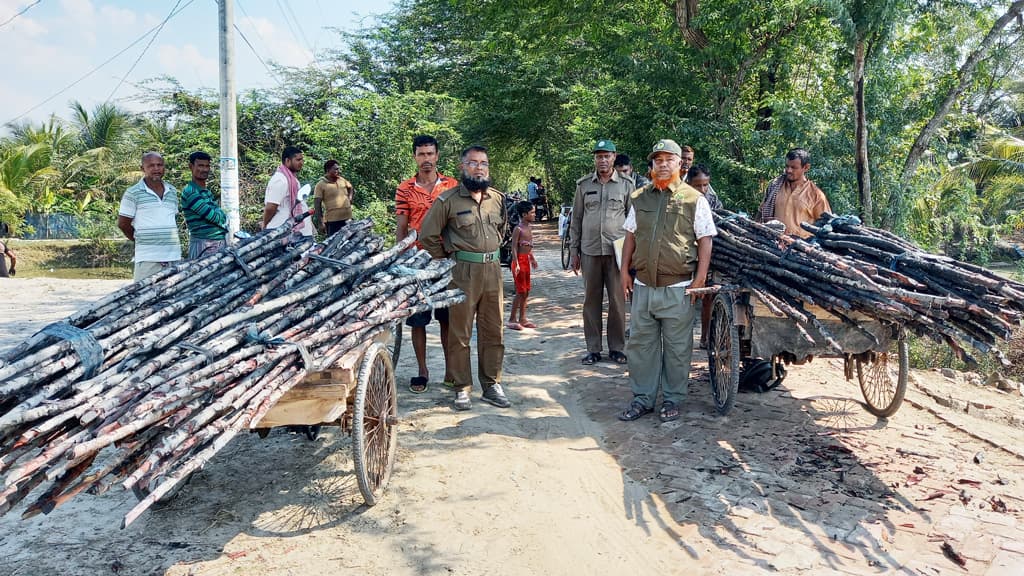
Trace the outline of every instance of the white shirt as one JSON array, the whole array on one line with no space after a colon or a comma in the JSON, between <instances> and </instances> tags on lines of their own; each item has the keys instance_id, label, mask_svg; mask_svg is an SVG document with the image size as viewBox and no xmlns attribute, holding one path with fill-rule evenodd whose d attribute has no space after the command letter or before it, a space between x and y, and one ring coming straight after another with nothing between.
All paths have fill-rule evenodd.
<instances>
[{"instance_id":1,"label":"white shirt","mask_svg":"<svg viewBox=\"0 0 1024 576\"><path fill-rule=\"evenodd\" d=\"M714 224L712 212L706 199L702 194L697 200L694 218L694 232L697 239L717 235L717 229ZM631 206L626 218L622 227L625 231L635 234L637 228L635 207ZM687 280L666 287L672 288L689 286L693 280ZM646 286L638 278L633 281L640 286Z\"/></svg>"},{"instance_id":2,"label":"white shirt","mask_svg":"<svg viewBox=\"0 0 1024 576\"><path fill-rule=\"evenodd\" d=\"M119 215L132 219L135 239L134 262L174 262L181 259L181 248L177 231L176 215L178 211L178 191L168 182L164 181L164 193L162 197L148 187L144 180L140 181L126 190L119 205Z\"/></svg>"},{"instance_id":3,"label":"white shirt","mask_svg":"<svg viewBox=\"0 0 1024 576\"><path fill-rule=\"evenodd\" d=\"M275 172L268 183L265 194L265 203L277 204L278 209L267 225L268 230L282 226L290 218L292 210L291 198L288 189L288 180L281 172ZM313 236L313 227L311 218L307 217L303 221L301 232L304 236ZM304 201L300 200L299 204L303 211L308 212L308 208Z\"/></svg>"}]
</instances>

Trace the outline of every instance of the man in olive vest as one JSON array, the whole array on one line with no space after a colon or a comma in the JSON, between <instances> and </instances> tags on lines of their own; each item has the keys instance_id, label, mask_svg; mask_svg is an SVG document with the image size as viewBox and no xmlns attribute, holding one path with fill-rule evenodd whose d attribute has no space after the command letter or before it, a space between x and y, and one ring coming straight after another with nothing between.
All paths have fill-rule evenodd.
<instances>
[{"instance_id":1,"label":"man in olive vest","mask_svg":"<svg viewBox=\"0 0 1024 576\"><path fill-rule=\"evenodd\" d=\"M629 195L635 189L633 180L619 174L613 167L617 149L611 140L598 140L593 149L595 171L577 180L570 229L570 266L576 274L582 267L584 284L583 324L587 353L581 363L591 365L601 360L602 344L602 320L604 293L608 295L607 341L609 348L609 358L619 364L626 364L628 358L623 352L625 345L625 300L619 284L619 266L615 255L614 242L623 237L622 227L629 205Z\"/></svg>"},{"instance_id":2,"label":"man in olive vest","mask_svg":"<svg viewBox=\"0 0 1024 576\"><path fill-rule=\"evenodd\" d=\"M631 194L631 206L623 227L626 231L620 277L624 294L633 293L632 299L628 366L630 383L634 396L628 408L618 416L621 420L632 421L652 411L660 387L664 399L659 416L663 422L679 419L679 405L686 396L693 345L693 329L697 297L686 296L686 288L704 288L711 258L712 238L717 234L708 202L701 193L682 181L680 171L683 151L675 141L666 139L658 141L649 157L653 162L652 183ZM636 269L635 281L628 272L631 267Z\"/></svg>"}]
</instances>

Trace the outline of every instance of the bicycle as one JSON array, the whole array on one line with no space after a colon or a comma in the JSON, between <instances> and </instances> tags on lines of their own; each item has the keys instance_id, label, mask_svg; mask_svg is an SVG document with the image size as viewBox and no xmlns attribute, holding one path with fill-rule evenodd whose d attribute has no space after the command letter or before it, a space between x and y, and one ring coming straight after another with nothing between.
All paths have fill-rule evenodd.
<instances>
[{"instance_id":1,"label":"bicycle","mask_svg":"<svg viewBox=\"0 0 1024 576\"><path fill-rule=\"evenodd\" d=\"M564 270L568 270L570 266L571 258L570 250L571 242L570 232L571 228L570 224L572 215L572 206L562 206L561 213L559 217L559 235L561 238L561 262Z\"/></svg>"}]
</instances>

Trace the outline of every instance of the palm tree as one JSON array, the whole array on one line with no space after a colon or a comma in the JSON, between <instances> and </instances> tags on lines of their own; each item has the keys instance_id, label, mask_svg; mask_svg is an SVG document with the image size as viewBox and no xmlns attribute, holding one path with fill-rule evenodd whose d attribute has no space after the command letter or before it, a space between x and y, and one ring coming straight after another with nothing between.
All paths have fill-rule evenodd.
<instances>
[{"instance_id":1,"label":"palm tree","mask_svg":"<svg viewBox=\"0 0 1024 576\"><path fill-rule=\"evenodd\" d=\"M7 148L0 153L0 220L10 225L12 232L17 233L26 213L33 204L37 194L46 190L47 184L55 179L58 173L50 164L52 150L48 144L37 143L28 145L18 145Z\"/></svg>"},{"instance_id":2,"label":"palm tree","mask_svg":"<svg viewBox=\"0 0 1024 576\"><path fill-rule=\"evenodd\" d=\"M979 148L977 156L969 161L952 168L941 183L946 185L959 181L972 187L975 194L972 202L977 209L983 223L989 225L1005 223L1008 219L1024 211L1024 140L1005 133L989 128Z\"/></svg>"}]
</instances>

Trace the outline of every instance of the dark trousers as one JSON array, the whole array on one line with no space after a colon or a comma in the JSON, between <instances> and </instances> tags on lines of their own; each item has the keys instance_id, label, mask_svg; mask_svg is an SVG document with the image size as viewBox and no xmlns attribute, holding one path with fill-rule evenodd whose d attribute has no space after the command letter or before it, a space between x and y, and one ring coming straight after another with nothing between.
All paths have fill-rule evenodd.
<instances>
[{"instance_id":1,"label":"dark trousers","mask_svg":"<svg viewBox=\"0 0 1024 576\"><path fill-rule=\"evenodd\" d=\"M348 220L340 220L331 222L331 221L326 222L326 227L327 235L331 235L341 230L348 222Z\"/></svg>"},{"instance_id":2,"label":"dark trousers","mask_svg":"<svg viewBox=\"0 0 1024 576\"><path fill-rule=\"evenodd\" d=\"M584 254L581 258L584 286L583 327L588 353L602 353L602 324L604 293L607 292L608 302L607 339L609 351L623 352L625 348L625 300L615 256L589 256Z\"/></svg>"},{"instance_id":3,"label":"dark trousers","mask_svg":"<svg viewBox=\"0 0 1024 576\"><path fill-rule=\"evenodd\" d=\"M501 382L504 351L503 335L503 274L498 262L476 263L458 261L452 271L452 284L465 292L466 298L464 302L452 305L449 309L448 369L454 380L456 390L469 390L473 387L470 343L475 322L477 334L477 373L481 388L485 390Z\"/></svg>"}]
</instances>

